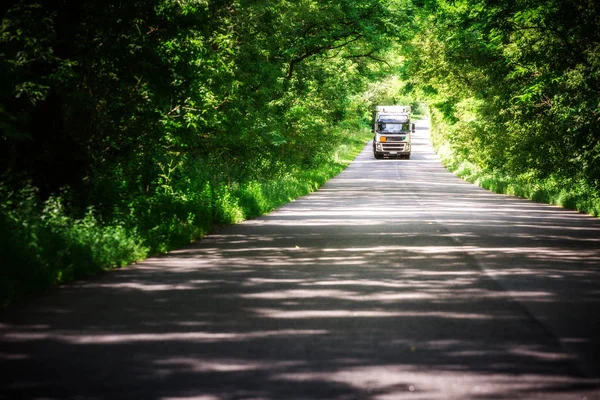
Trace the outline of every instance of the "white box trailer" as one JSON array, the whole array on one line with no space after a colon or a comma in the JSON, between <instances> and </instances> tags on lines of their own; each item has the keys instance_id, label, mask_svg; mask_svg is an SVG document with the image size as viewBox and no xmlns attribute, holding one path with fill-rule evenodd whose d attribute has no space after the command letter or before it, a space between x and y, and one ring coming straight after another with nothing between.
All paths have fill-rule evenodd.
<instances>
[{"instance_id":1,"label":"white box trailer","mask_svg":"<svg viewBox=\"0 0 600 400\"><path fill-rule=\"evenodd\" d=\"M410 118L411 106L377 106L374 113L373 124L374 139L373 140L373 151L375 159L381 159L385 156L390 157L399 157L409 159L411 154L411 137L415 130L415 124L410 122Z\"/></svg>"}]
</instances>

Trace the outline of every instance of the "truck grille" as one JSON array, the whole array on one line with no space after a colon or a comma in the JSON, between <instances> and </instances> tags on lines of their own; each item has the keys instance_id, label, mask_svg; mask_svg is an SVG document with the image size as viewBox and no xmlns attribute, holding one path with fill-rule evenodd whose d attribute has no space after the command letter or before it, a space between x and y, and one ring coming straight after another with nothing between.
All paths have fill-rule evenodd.
<instances>
[{"instance_id":1,"label":"truck grille","mask_svg":"<svg viewBox=\"0 0 600 400\"><path fill-rule=\"evenodd\" d=\"M382 143L382 149L385 151L405 151L406 145L406 143L391 143L385 142L387 143Z\"/></svg>"}]
</instances>

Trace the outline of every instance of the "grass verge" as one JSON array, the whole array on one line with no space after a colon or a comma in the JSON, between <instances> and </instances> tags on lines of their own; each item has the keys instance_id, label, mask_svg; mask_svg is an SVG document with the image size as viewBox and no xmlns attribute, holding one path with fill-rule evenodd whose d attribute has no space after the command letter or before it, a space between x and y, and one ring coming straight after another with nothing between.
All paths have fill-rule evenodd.
<instances>
[{"instance_id":1,"label":"grass verge","mask_svg":"<svg viewBox=\"0 0 600 400\"><path fill-rule=\"evenodd\" d=\"M464 180L496 193L512 195L529 199L537 202L551 204L574 210L597 217L600 216L600 193L584 181L557 175L551 175L545 178L536 177L533 173L515 174L505 171L488 171L473 163L457 158L447 143L437 143L434 147L446 168Z\"/></svg>"},{"instance_id":2,"label":"grass verge","mask_svg":"<svg viewBox=\"0 0 600 400\"><path fill-rule=\"evenodd\" d=\"M240 222L269 212L292 200L316 190L330 179L340 173L362 149L371 136L369 129L352 126L340 132L342 139L330 158L309 169L296 168L273 180L220 183L208 181L195 184L200 189L151 196L137 199L130 207L129 214L111 221L102 221L91 206L82 218L71 217L65 195L53 196L41 203L36 189L28 185L19 191L11 191L0 183L0 305L4 307L29 295L46 291L56 286L130 264L152 255L163 253L182 246L200 238L218 226Z\"/></svg>"}]
</instances>

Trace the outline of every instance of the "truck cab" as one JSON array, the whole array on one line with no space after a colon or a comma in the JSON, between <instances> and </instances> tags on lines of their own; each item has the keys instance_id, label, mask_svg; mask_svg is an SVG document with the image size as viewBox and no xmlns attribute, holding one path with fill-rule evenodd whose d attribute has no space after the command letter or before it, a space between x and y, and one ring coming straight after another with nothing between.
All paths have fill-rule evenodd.
<instances>
[{"instance_id":1,"label":"truck cab","mask_svg":"<svg viewBox=\"0 0 600 400\"><path fill-rule=\"evenodd\" d=\"M373 141L373 151L375 159L381 159L385 156L390 157L397 157L409 159L411 154L411 139L412 135L415 131L415 124L410 122L410 106L377 106L374 114L373 125L374 138Z\"/></svg>"}]
</instances>

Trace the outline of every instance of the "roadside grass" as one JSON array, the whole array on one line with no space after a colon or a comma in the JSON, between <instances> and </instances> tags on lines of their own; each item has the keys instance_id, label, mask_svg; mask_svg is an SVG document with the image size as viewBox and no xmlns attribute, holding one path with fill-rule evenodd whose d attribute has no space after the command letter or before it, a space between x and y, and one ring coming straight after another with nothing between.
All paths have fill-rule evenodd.
<instances>
[{"instance_id":1,"label":"roadside grass","mask_svg":"<svg viewBox=\"0 0 600 400\"><path fill-rule=\"evenodd\" d=\"M0 183L0 306L4 307L30 295L46 291L56 286L118 268L185 245L209 233L219 226L236 223L265 214L295 199L318 189L327 181L341 172L356 156L372 136L368 127L352 124L341 128L338 134L341 139L331 157L309 168L296 168L272 180L220 183L208 181L197 183L197 189L191 193L172 192L138 199L130 205L129 214L110 221L103 221L91 206L81 218L70 216L66 193L50 197L47 201L41 203L36 189L29 185L15 192Z\"/></svg>"},{"instance_id":2,"label":"roadside grass","mask_svg":"<svg viewBox=\"0 0 600 400\"><path fill-rule=\"evenodd\" d=\"M600 216L600 193L584 181L556 175L552 175L546 178L541 179L529 173L514 175L504 171L487 171L470 162L458 158L447 143L437 143L434 147L446 168L464 180L496 193L505 194L526 198L537 202L551 204L574 210L597 217Z\"/></svg>"}]
</instances>

